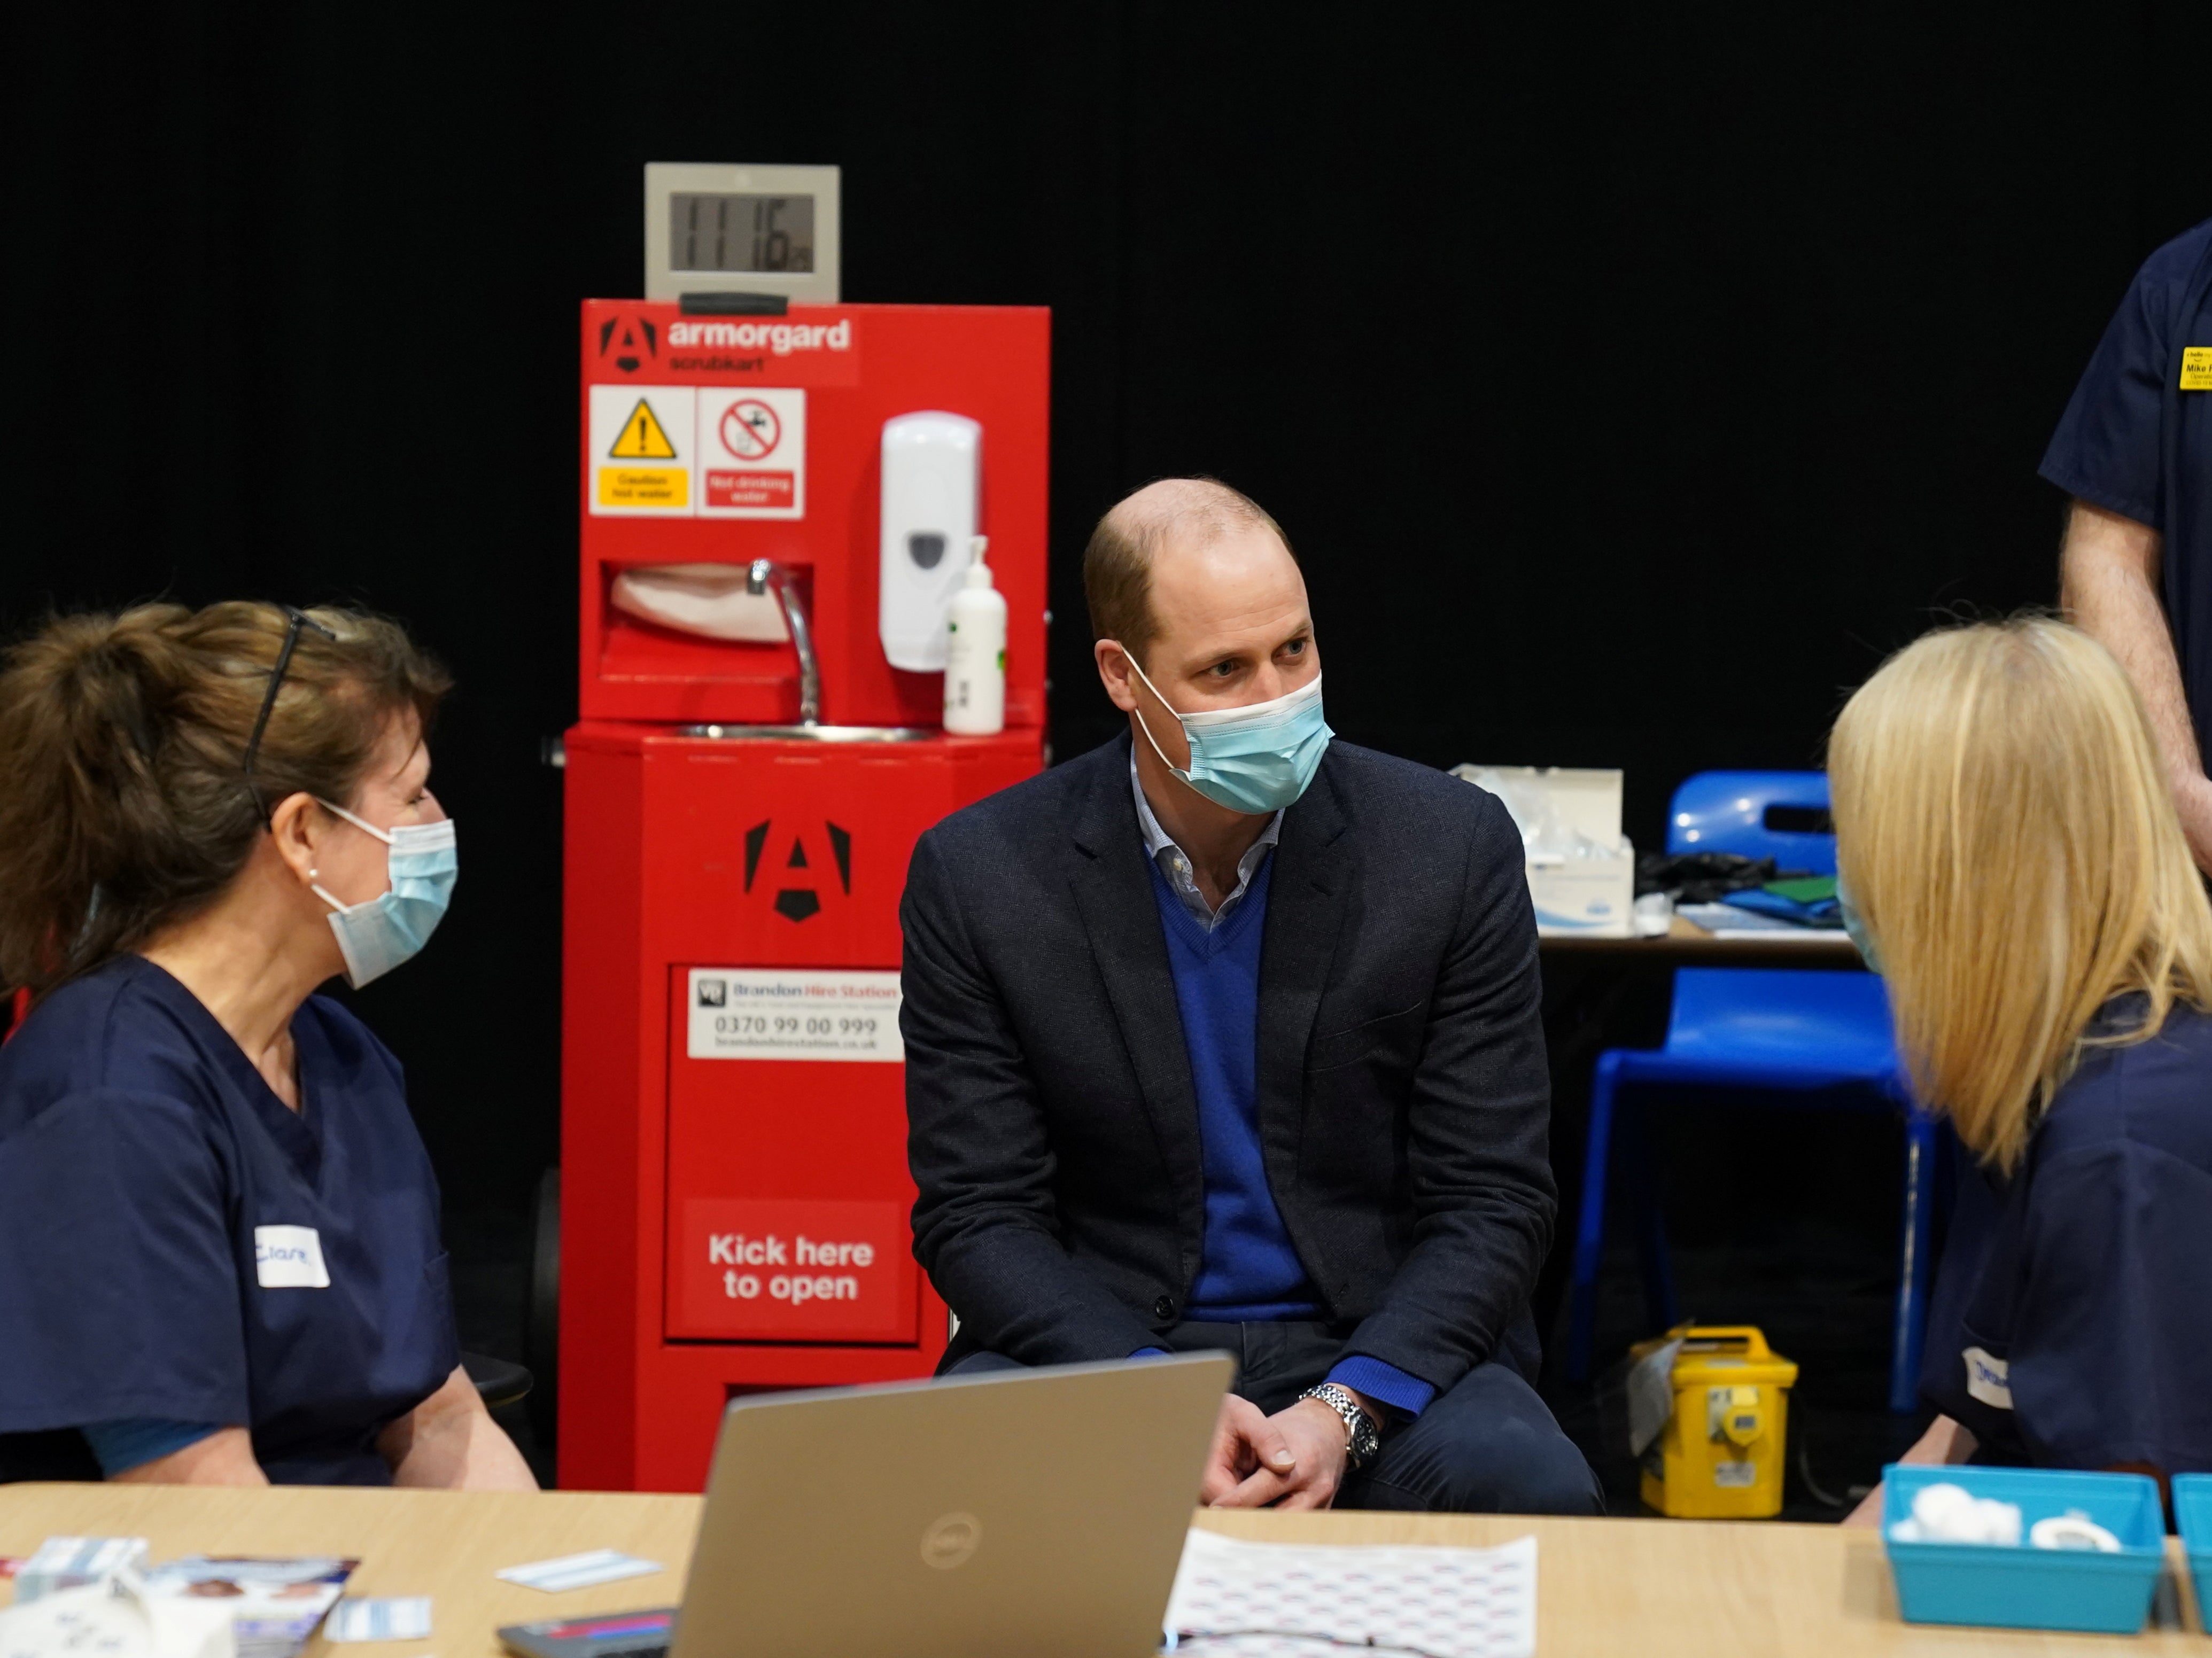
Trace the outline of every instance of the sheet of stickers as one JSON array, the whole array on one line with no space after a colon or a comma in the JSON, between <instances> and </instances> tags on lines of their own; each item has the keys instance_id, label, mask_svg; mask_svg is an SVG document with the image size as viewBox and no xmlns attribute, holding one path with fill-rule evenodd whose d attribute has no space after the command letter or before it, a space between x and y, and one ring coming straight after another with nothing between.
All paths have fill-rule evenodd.
<instances>
[{"instance_id":1,"label":"sheet of stickers","mask_svg":"<svg viewBox=\"0 0 2212 1658\"><path fill-rule=\"evenodd\" d=\"M1189 1533L1169 1608L1166 1630L1172 1651L1244 1658L1309 1658L1344 1646L1430 1658L1531 1658L1535 1648L1537 1543L1533 1535L1495 1548L1304 1546L1248 1542L1196 1529Z\"/></svg>"}]
</instances>

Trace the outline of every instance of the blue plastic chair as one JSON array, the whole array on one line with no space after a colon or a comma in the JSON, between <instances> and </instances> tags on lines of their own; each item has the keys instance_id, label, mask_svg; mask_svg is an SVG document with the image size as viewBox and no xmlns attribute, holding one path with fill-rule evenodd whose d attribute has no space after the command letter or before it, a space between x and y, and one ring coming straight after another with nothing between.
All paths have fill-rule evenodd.
<instances>
[{"instance_id":1,"label":"blue plastic chair","mask_svg":"<svg viewBox=\"0 0 2212 1658\"><path fill-rule=\"evenodd\" d=\"M1617 1121L1636 1154L1638 1240L1649 1318L1659 1328L1680 1321L1654 1179L1635 1114L1621 1112L1623 1090L1662 1084L1753 1090L1814 1108L1900 1112L1907 1127L1899 1287L1893 1325L1889 1404L1896 1412L1915 1409L1924 1326L1936 1163L1936 1121L1915 1106L1895 1047L1887 994L1879 977L1858 971L1686 968L1677 970L1668 1035L1660 1050L1607 1049L1596 1062L1571 1287L1568 1378L1579 1382L1589 1375L1611 1145ZM1834 837L1824 828L1828 783L1824 773L1717 772L1697 774L1678 789L1669 816L1669 852L1723 852L1776 859L1778 867L1834 872Z\"/></svg>"},{"instance_id":2,"label":"blue plastic chair","mask_svg":"<svg viewBox=\"0 0 2212 1658\"><path fill-rule=\"evenodd\" d=\"M1670 806L1667 850L1671 853L1717 852L1775 860L1778 868L1832 876L1837 870L1834 835L1826 825L1831 800L1826 773L1785 771L1713 771L1696 774L1680 786ZM1822 827L1797 826L1809 818Z\"/></svg>"}]
</instances>

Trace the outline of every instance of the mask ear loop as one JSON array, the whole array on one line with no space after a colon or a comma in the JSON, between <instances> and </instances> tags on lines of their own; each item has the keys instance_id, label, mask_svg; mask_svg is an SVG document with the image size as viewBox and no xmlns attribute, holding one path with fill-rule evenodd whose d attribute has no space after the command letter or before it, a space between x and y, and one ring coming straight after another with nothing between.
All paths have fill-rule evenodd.
<instances>
[{"instance_id":1,"label":"mask ear loop","mask_svg":"<svg viewBox=\"0 0 2212 1658\"><path fill-rule=\"evenodd\" d=\"M1167 757L1152 732L1140 708L1132 708L1148 742L1171 775L1189 785L1189 775L1187 768L1178 768ZM1116 640L1116 648L1121 649L1126 660L1142 683L1165 708L1169 706L1131 653Z\"/></svg>"},{"instance_id":2,"label":"mask ear loop","mask_svg":"<svg viewBox=\"0 0 2212 1658\"><path fill-rule=\"evenodd\" d=\"M393 844L393 837L386 832L377 829L348 811L319 797L314 797L317 805L331 813L390 846ZM311 891L338 913L344 913L354 908L337 900L319 884L319 872L312 868L309 872ZM374 903L375 899L365 902Z\"/></svg>"},{"instance_id":3,"label":"mask ear loop","mask_svg":"<svg viewBox=\"0 0 2212 1658\"><path fill-rule=\"evenodd\" d=\"M338 901L319 884L319 870L311 867L308 872L311 892L330 906L334 911L343 913L349 907Z\"/></svg>"},{"instance_id":4,"label":"mask ear loop","mask_svg":"<svg viewBox=\"0 0 2212 1658\"><path fill-rule=\"evenodd\" d=\"M394 843L392 835L387 832L378 829L344 809L319 797L315 797L318 805L340 818L390 846Z\"/></svg>"}]
</instances>

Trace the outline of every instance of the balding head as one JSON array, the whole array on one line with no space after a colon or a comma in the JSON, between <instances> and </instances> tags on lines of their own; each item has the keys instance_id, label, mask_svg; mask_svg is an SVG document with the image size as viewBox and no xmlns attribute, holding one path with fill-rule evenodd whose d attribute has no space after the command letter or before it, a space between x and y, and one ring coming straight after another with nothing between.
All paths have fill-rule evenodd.
<instances>
[{"instance_id":1,"label":"balding head","mask_svg":"<svg viewBox=\"0 0 2212 1658\"><path fill-rule=\"evenodd\" d=\"M1250 497L1211 477L1161 479L1136 491L1109 509L1095 529L1084 556L1084 585L1095 640L1115 640L1142 663L1161 629L1153 602L1155 568L1162 555L1201 555L1226 538L1270 537L1295 566L1295 556L1276 521Z\"/></svg>"}]
</instances>

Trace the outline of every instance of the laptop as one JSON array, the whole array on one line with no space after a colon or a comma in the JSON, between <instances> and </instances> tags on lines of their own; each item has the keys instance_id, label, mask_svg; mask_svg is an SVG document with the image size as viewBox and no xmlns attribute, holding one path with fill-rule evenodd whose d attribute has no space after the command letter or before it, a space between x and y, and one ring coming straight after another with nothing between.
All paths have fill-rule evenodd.
<instances>
[{"instance_id":1,"label":"laptop","mask_svg":"<svg viewBox=\"0 0 2212 1658\"><path fill-rule=\"evenodd\" d=\"M975 1377L757 1396L732 1402L723 1418L682 1607L505 1626L500 1638L519 1658L1139 1658L1155 1651L1221 1401L1236 1370L1227 1354L1200 1355L988 1373Z\"/></svg>"}]
</instances>

